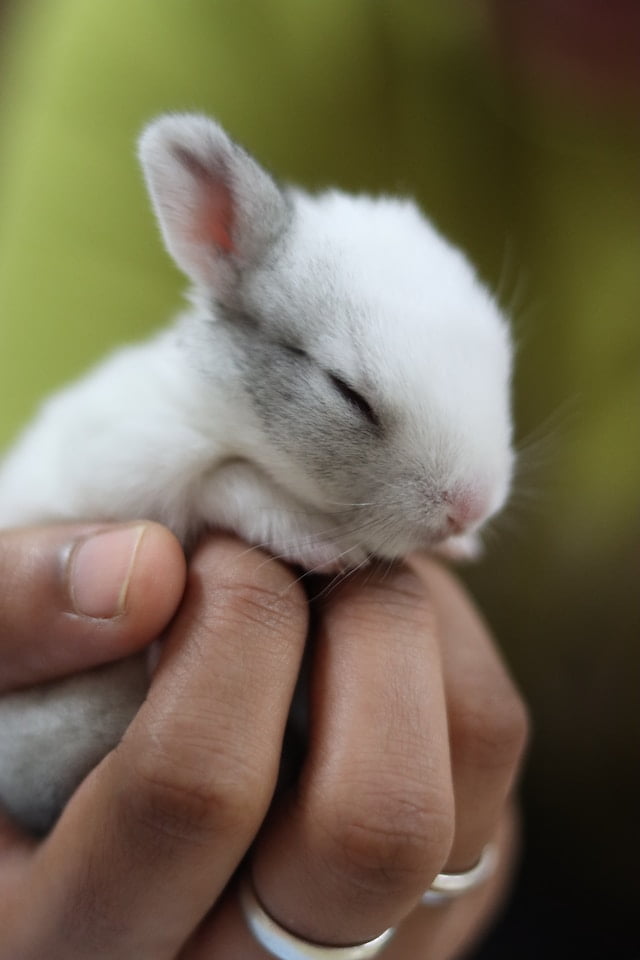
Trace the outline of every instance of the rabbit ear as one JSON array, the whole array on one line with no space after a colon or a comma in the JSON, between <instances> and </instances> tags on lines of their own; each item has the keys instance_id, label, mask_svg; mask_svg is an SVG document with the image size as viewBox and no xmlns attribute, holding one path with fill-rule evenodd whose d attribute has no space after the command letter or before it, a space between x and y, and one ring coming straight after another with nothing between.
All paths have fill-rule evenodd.
<instances>
[{"instance_id":1,"label":"rabbit ear","mask_svg":"<svg viewBox=\"0 0 640 960\"><path fill-rule=\"evenodd\" d=\"M285 228L289 219L289 208L284 196L271 177L213 121L202 115L166 115L153 122L144 130L139 143L139 156L153 205L167 249L178 265L194 283L212 290L220 297L230 292L241 271L254 265Z\"/></svg>"}]
</instances>

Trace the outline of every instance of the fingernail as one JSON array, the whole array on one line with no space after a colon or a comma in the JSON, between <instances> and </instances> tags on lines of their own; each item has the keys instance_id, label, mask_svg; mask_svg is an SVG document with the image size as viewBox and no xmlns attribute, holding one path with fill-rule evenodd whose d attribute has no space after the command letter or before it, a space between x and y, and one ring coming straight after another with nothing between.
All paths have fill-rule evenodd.
<instances>
[{"instance_id":1,"label":"fingernail","mask_svg":"<svg viewBox=\"0 0 640 960\"><path fill-rule=\"evenodd\" d=\"M141 541L147 526L142 524L131 527L121 527L96 533L76 543L71 552L68 563L68 577L69 591L73 610L78 614L96 619L111 619L125 612L128 589Z\"/></svg>"}]
</instances>

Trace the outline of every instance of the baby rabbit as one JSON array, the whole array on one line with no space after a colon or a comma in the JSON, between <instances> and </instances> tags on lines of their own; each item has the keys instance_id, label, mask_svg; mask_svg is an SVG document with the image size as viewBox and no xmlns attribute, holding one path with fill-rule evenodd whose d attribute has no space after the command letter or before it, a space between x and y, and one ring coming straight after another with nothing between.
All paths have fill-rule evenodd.
<instances>
[{"instance_id":1,"label":"baby rabbit","mask_svg":"<svg viewBox=\"0 0 640 960\"><path fill-rule=\"evenodd\" d=\"M308 570L331 572L351 569L374 558L397 559L417 549L439 549L456 556L476 553L482 524L502 506L508 494L513 464L510 392L512 349L507 324L464 256L439 235L411 201L328 192L315 196L278 184L211 119L187 114L162 116L143 131L138 153L166 247L191 282L190 308L150 341L119 350L86 376L50 399L0 467L0 527L70 520L103 521L150 518L170 526L187 548L205 528L225 528ZM76 677L8 695L0 700L0 804L30 829L46 830L82 777L118 740L145 693L147 660L138 657Z\"/></svg>"}]
</instances>

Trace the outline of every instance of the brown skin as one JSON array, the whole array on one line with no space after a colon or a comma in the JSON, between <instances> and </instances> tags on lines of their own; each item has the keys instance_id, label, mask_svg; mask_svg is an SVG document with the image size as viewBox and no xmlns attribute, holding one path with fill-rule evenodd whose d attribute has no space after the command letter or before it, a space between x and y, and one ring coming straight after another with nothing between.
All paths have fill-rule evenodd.
<instances>
[{"instance_id":1,"label":"brown skin","mask_svg":"<svg viewBox=\"0 0 640 960\"><path fill-rule=\"evenodd\" d=\"M246 930L230 881L246 852L258 895L272 914L300 935L336 945L371 938L390 925L399 925L399 933L383 955L390 960L428 955L433 960L452 958L492 916L507 882L515 842L510 796L526 737L526 713L482 622L454 578L424 557L385 576L376 573L356 578L329 594L319 607L319 634L312 667L312 714L309 751L296 789L271 805L283 733L308 628L308 605L292 571L229 537L208 538L196 552L187 570L178 544L165 529L149 523L136 554L123 613L113 618L91 619L72 612L63 559L79 528L54 528L0 534L0 556L0 590L0 650L12 680L0 679L4 689L54 676L138 649L157 635L176 613L148 698L121 743L82 784L49 837L38 844L5 822L0 833L0 960L93 958L268 960ZM498 875L481 889L444 908L415 907L436 871L469 867L490 838L498 839L501 866Z\"/></svg>"}]
</instances>

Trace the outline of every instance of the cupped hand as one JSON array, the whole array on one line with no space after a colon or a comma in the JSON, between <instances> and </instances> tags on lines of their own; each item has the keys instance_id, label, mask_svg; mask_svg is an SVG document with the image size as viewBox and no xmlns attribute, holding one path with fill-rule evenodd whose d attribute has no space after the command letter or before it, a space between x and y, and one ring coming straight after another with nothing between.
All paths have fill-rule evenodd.
<instances>
[{"instance_id":1,"label":"cupped hand","mask_svg":"<svg viewBox=\"0 0 640 960\"><path fill-rule=\"evenodd\" d=\"M527 711L481 618L455 578L430 559L417 557L392 572L364 572L341 585L319 604L319 629L312 666L311 710L308 753L298 783L271 811L245 865L259 903L278 924L299 937L321 945L350 945L373 939L389 927L396 927L396 934L380 955L391 960L412 960L419 956L447 960L474 942L500 905L511 875L517 842L513 790L527 737ZM252 940L238 904L238 890L233 887L180 955L181 960L267 960L268 954ZM462 872L474 866L488 843L495 845L498 866L493 876L475 890L439 906L423 906L420 899L438 872Z\"/></svg>"},{"instance_id":2,"label":"cupped hand","mask_svg":"<svg viewBox=\"0 0 640 960\"><path fill-rule=\"evenodd\" d=\"M0 959L97 958L259 960L268 956L252 939L239 909L234 880L240 862L251 875L258 897L272 916L299 936L331 945L370 939L392 924L399 930L383 956L448 958L490 915L506 882L513 843L509 800L526 732L525 711L479 618L453 578L426 560L388 574L354 578L319 603L319 626L312 667L312 704L309 749L296 787L272 804L285 725L307 632L307 605L291 571L227 537L205 541L190 563L186 588L146 701L122 741L80 786L51 834L40 844L5 825L0 852ZM93 595L69 585L77 552L59 529L2 535L0 564L12 586L0 593L0 649L13 674L6 687L42 680L134 651L163 630L181 601L185 563L172 535L150 523L128 562L119 561L126 588L98 593L98 605L79 610L79 598ZM500 869L492 881L448 906L432 909L417 904L436 872L468 868L491 838L499 845Z\"/></svg>"}]
</instances>

